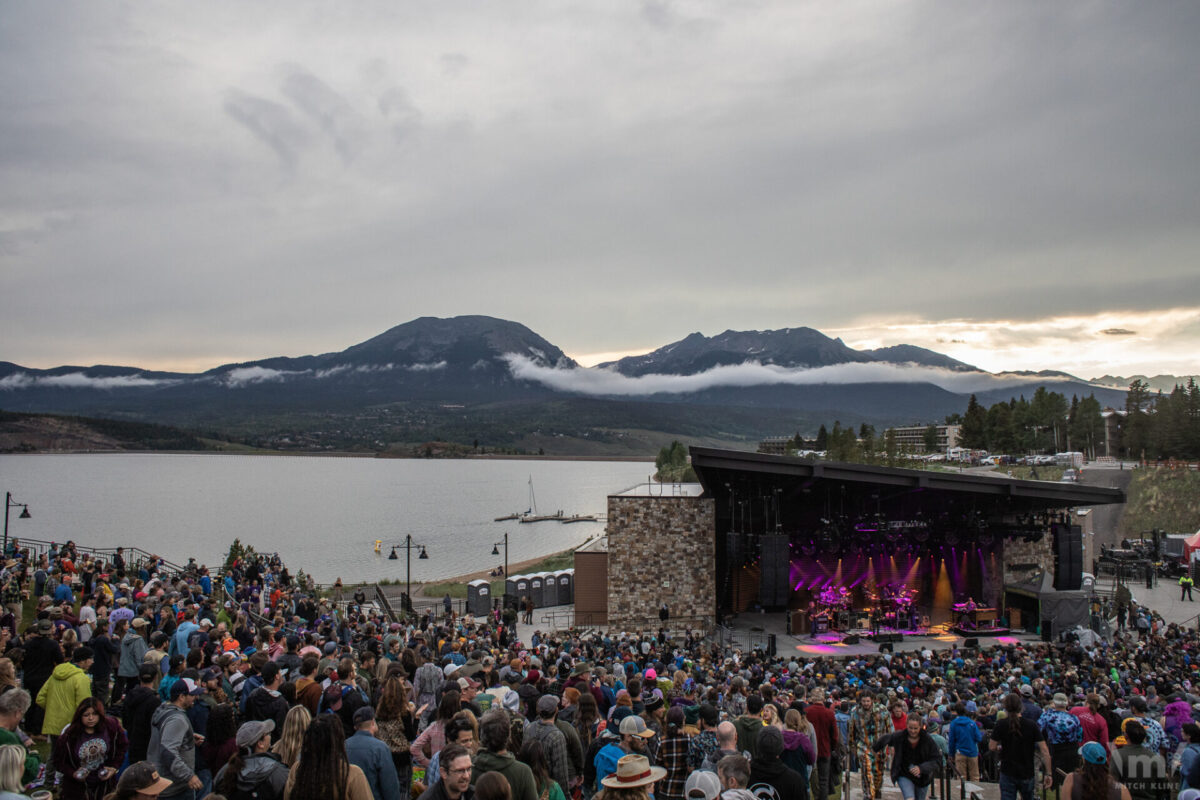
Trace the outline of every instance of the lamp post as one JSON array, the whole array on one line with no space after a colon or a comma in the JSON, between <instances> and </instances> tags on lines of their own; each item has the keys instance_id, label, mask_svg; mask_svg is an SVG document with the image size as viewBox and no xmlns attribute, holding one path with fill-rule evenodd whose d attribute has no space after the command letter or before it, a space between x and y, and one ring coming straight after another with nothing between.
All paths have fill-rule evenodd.
<instances>
[{"instance_id":1,"label":"lamp post","mask_svg":"<svg viewBox=\"0 0 1200 800\"><path fill-rule=\"evenodd\" d=\"M503 596L503 608L508 608L507 597L507 584L509 568L508 561L508 541L509 535L506 531L503 536L503 541L494 543L491 555L498 556L500 551L498 549L501 542L504 546L504 582L505 590Z\"/></svg>"},{"instance_id":2,"label":"lamp post","mask_svg":"<svg viewBox=\"0 0 1200 800\"><path fill-rule=\"evenodd\" d=\"M23 519L30 519L31 517L27 504L15 502L12 497L11 491L6 493L5 520L3 538L3 545L0 549L0 553L6 553L8 541L9 515L10 508L21 507L22 511L18 518Z\"/></svg>"},{"instance_id":3,"label":"lamp post","mask_svg":"<svg viewBox=\"0 0 1200 800\"><path fill-rule=\"evenodd\" d=\"M406 606L403 611L406 617L412 604L411 595L411 551L414 546L420 548L418 559L429 559L425 545L414 542L412 538L411 534L406 534L405 540L406 558Z\"/></svg>"}]
</instances>

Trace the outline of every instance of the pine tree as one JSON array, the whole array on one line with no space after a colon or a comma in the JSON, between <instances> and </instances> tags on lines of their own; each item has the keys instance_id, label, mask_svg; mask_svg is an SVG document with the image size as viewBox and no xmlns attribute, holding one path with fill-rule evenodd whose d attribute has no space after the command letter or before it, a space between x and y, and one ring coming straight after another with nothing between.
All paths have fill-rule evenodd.
<instances>
[{"instance_id":1,"label":"pine tree","mask_svg":"<svg viewBox=\"0 0 1200 800\"><path fill-rule=\"evenodd\" d=\"M986 412L977 400L976 396L972 394L969 399L968 406L964 415L959 438L960 445L969 449L985 449L987 445L987 437Z\"/></svg>"}]
</instances>

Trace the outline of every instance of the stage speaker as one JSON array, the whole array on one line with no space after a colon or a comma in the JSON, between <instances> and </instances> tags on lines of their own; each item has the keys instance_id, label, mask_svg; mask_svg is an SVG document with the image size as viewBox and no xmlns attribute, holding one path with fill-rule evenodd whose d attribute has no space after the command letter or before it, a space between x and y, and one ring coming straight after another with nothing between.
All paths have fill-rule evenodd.
<instances>
[{"instance_id":1,"label":"stage speaker","mask_svg":"<svg viewBox=\"0 0 1200 800\"><path fill-rule=\"evenodd\" d=\"M789 595L790 562L788 542L788 536L781 534L765 534L759 538L761 550L760 591L759 602L765 607L787 606Z\"/></svg>"},{"instance_id":2,"label":"stage speaker","mask_svg":"<svg viewBox=\"0 0 1200 800\"><path fill-rule=\"evenodd\" d=\"M775 657L777 654L777 639L776 634L772 633L767 636L767 653L768 657Z\"/></svg>"},{"instance_id":3,"label":"stage speaker","mask_svg":"<svg viewBox=\"0 0 1200 800\"><path fill-rule=\"evenodd\" d=\"M878 651L881 653L893 653L894 651L893 646L891 642L887 642L879 644Z\"/></svg>"},{"instance_id":4,"label":"stage speaker","mask_svg":"<svg viewBox=\"0 0 1200 800\"><path fill-rule=\"evenodd\" d=\"M1048 643L1053 642L1053 624L1051 619L1042 619L1040 628L1041 640Z\"/></svg>"},{"instance_id":5,"label":"stage speaker","mask_svg":"<svg viewBox=\"0 0 1200 800\"><path fill-rule=\"evenodd\" d=\"M843 643L847 645L852 645L860 643L860 636L852 634L847 636L843 639Z\"/></svg>"},{"instance_id":6,"label":"stage speaker","mask_svg":"<svg viewBox=\"0 0 1200 800\"><path fill-rule=\"evenodd\" d=\"M979 642L978 638L967 638L964 642L963 647L969 649L979 649Z\"/></svg>"},{"instance_id":7,"label":"stage speaker","mask_svg":"<svg viewBox=\"0 0 1200 800\"><path fill-rule=\"evenodd\" d=\"M1082 588L1083 558L1082 532L1080 526L1074 525L1057 524L1052 526L1052 533L1056 556L1053 586L1055 590L1078 590Z\"/></svg>"}]
</instances>

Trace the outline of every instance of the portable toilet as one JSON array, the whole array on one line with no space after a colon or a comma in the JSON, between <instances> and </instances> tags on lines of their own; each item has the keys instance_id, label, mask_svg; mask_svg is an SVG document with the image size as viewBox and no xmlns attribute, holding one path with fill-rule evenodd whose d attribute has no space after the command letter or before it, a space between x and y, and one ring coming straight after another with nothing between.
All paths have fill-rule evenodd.
<instances>
[{"instance_id":1,"label":"portable toilet","mask_svg":"<svg viewBox=\"0 0 1200 800\"><path fill-rule=\"evenodd\" d=\"M485 616L491 611L491 589L489 580L478 579L468 583L467 610L475 616Z\"/></svg>"},{"instance_id":2,"label":"portable toilet","mask_svg":"<svg viewBox=\"0 0 1200 800\"><path fill-rule=\"evenodd\" d=\"M528 595L538 609L544 607L543 599L544 575L541 573L536 573L528 576Z\"/></svg>"},{"instance_id":3,"label":"portable toilet","mask_svg":"<svg viewBox=\"0 0 1200 800\"><path fill-rule=\"evenodd\" d=\"M528 596L529 592L529 577L525 575L511 575L506 580L506 594L508 598L508 602L511 607L518 608L522 598Z\"/></svg>"},{"instance_id":4,"label":"portable toilet","mask_svg":"<svg viewBox=\"0 0 1200 800\"><path fill-rule=\"evenodd\" d=\"M553 572L542 572L541 597L541 602L542 606L557 606L558 602L558 582Z\"/></svg>"},{"instance_id":5,"label":"portable toilet","mask_svg":"<svg viewBox=\"0 0 1200 800\"><path fill-rule=\"evenodd\" d=\"M558 605L569 605L573 603L573 569L565 569L558 571L555 575L557 586Z\"/></svg>"}]
</instances>

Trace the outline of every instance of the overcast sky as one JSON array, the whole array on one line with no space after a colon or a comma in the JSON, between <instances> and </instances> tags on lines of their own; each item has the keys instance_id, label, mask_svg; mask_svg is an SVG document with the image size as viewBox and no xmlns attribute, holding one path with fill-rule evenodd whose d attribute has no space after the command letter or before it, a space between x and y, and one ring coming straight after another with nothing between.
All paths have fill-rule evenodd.
<instances>
[{"instance_id":1,"label":"overcast sky","mask_svg":"<svg viewBox=\"0 0 1200 800\"><path fill-rule=\"evenodd\" d=\"M415 317L484 314L520 321L587 364L604 354L647 351L691 333L810 326L860 347L916 343L992 370L1058 368L1084 376L1200 370L1200 3L888 2L593 2L115 3L0 0L0 359L32 367L103 363L192 371L234 361L340 350Z\"/></svg>"}]
</instances>

